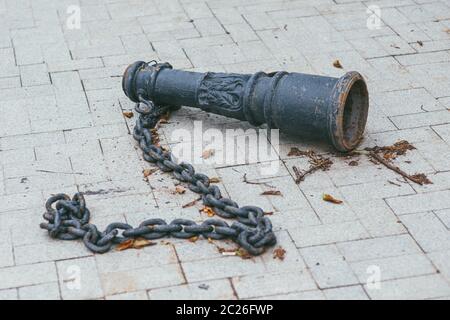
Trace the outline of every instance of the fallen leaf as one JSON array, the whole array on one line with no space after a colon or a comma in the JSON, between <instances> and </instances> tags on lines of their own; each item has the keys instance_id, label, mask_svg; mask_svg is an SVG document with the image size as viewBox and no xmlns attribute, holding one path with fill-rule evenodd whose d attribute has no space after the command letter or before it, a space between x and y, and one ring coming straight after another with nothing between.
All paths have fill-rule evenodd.
<instances>
[{"instance_id":1,"label":"fallen leaf","mask_svg":"<svg viewBox=\"0 0 450 320\"><path fill-rule=\"evenodd\" d=\"M218 246L216 246L217 249L219 253L226 255L236 255L236 253L237 249L235 248L226 248Z\"/></svg>"},{"instance_id":2,"label":"fallen leaf","mask_svg":"<svg viewBox=\"0 0 450 320\"><path fill-rule=\"evenodd\" d=\"M333 66L336 68L342 69L343 67L338 59L337 59L333 62Z\"/></svg>"},{"instance_id":3,"label":"fallen leaf","mask_svg":"<svg viewBox=\"0 0 450 320\"><path fill-rule=\"evenodd\" d=\"M450 34L450 28L446 28L445 30L444 28L444 32L447 32L445 33Z\"/></svg>"},{"instance_id":4,"label":"fallen leaf","mask_svg":"<svg viewBox=\"0 0 450 320\"><path fill-rule=\"evenodd\" d=\"M146 239L142 238L138 238L134 240L133 244L133 248L136 249L140 249L144 247L149 246L156 245L156 243Z\"/></svg>"},{"instance_id":5,"label":"fallen leaf","mask_svg":"<svg viewBox=\"0 0 450 320\"><path fill-rule=\"evenodd\" d=\"M187 240L191 242L194 243L200 238L197 236L195 236L190 238Z\"/></svg>"},{"instance_id":6,"label":"fallen leaf","mask_svg":"<svg viewBox=\"0 0 450 320\"><path fill-rule=\"evenodd\" d=\"M419 40L417 42L421 48L422 46L423 48L423 42Z\"/></svg>"},{"instance_id":7,"label":"fallen leaf","mask_svg":"<svg viewBox=\"0 0 450 320\"><path fill-rule=\"evenodd\" d=\"M150 130L152 134L152 143L156 145L156 146L160 146L160 139L159 134L156 128L154 128L150 129Z\"/></svg>"},{"instance_id":8,"label":"fallen leaf","mask_svg":"<svg viewBox=\"0 0 450 320\"><path fill-rule=\"evenodd\" d=\"M119 244L116 248L116 250L121 251L133 248L136 249L140 249L147 246L156 245L156 243L146 239L142 238L139 238L135 239L129 239Z\"/></svg>"},{"instance_id":9,"label":"fallen leaf","mask_svg":"<svg viewBox=\"0 0 450 320\"><path fill-rule=\"evenodd\" d=\"M208 206L204 206L203 208L199 210L201 212L207 214L208 217L213 217L215 214L214 210L210 207Z\"/></svg>"},{"instance_id":10,"label":"fallen leaf","mask_svg":"<svg viewBox=\"0 0 450 320\"><path fill-rule=\"evenodd\" d=\"M341 200L336 199L332 196L328 194L323 194L322 200L323 199L325 201L337 204L340 204L344 202Z\"/></svg>"},{"instance_id":11,"label":"fallen leaf","mask_svg":"<svg viewBox=\"0 0 450 320\"><path fill-rule=\"evenodd\" d=\"M144 177L146 178L158 170L154 168L151 169L144 169L143 172Z\"/></svg>"},{"instance_id":12,"label":"fallen leaf","mask_svg":"<svg viewBox=\"0 0 450 320\"><path fill-rule=\"evenodd\" d=\"M132 118L134 115L135 114L131 111L124 111L123 114L126 118Z\"/></svg>"},{"instance_id":13,"label":"fallen leaf","mask_svg":"<svg viewBox=\"0 0 450 320\"><path fill-rule=\"evenodd\" d=\"M276 248L273 252L273 259L275 259L284 260L285 256L286 250L285 250L281 247Z\"/></svg>"},{"instance_id":14,"label":"fallen leaf","mask_svg":"<svg viewBox=\"0 0 450 320\"><path fill-rule=\"evenodd\" d=\"M219 183L221 181L220 178L216 177L211 177L213 178L209 178L209 182L212 183Z\"/></svg>"},{"instance_id":15,"label":"fallen leaf","mask_svg":"<svg viewBox=\"0 0 450 320\"><path fill-rule=\"evenodd\" d=\"M116 250L121 251L131 248L133 245L134 240L133 239L129 239L123 242L118 245L117 244Z\"/></svg>"},{"instance_id":16,"label":"fallen leaf","mask_svg":"<svg viewBox=\"0 0 450 320\"><path fill-rule=\"evenodd\" d=\"M265 191L260 194L262 195L275 195L280 196L283 194L278 190L267 190L269 191Z\"/></svg>"},{"instance_id":17,"label":"fallen leaf","mask_svg":"<svg viewBox=\"0 0 450 320\"><path fill-rule=\"evenodd\" d=\"M272 211L267 211L269 212L264 212L264 215L272 215L275 213Z\"/></svg>"},{"instance_id":18,"label":"fallen leaf","mask_svg":"<svg viewBox=\"0 0 450 320\"><path fill-rule=\"evenodd\" d=\"M207 149L202 152L202 157L203 159L207 159L214 155L215 151L214 149Z\"/></svg>"},{"instance_id":19,"label":"fallen leaf","mask_svg":"<svg viewBox=\"0 0 450 320\"><path fill-rule=\"evenodd\" d=\"M251 259L252 257L245 249L241 248L240 248L236 250L236 255L242 258L243 259Z\"/></svg>"},{"instance_id":20,"label":"fallen leaf","mask_svg":"<svg viewBox=\"0 0 450 320\"><path fill-rule=\"evenodd\" d=\"M421 173L416 174L410 176L419 182L419 183L424 184L432 184L434 183L430 180L428 178L425 174Z\"/></svg>"},{"instance_id":21,"label":"fallen leaf","mask_svg":"<svg viewBox=\"0 0 450 320\"><path fill-rule=\"evenodd\" d=\"M186 190L183 186L176 186L175 189L175 193L179 194L183 194L187 191Z\"/></svg>"}]
</instances>

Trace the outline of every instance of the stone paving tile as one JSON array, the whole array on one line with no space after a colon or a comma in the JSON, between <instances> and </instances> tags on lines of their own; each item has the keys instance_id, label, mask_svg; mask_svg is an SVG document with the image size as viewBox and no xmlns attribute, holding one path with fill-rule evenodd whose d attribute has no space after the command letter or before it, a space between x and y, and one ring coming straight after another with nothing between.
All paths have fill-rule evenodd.
<instances>
[{"instance_id":1,"label":"stone paving tile","mask_svg":"<svg viewBox=\"0 0 450 320\"><path fill-rule=\"evenodd\" d=\"M123 0L105 3L83 2L80 29L70 29L67 24L67 2L34 1L32 6L0 3L2 15L0 41L0 270L0 299L143 299L187 298L313 299L448 298L449 264L448 247L450 196L450 122L449 73L450 69L449 4L444 1L376 1L381 17L379 28L368 28L368 3L361 1L326 1L236 0L174 1L137 3ZM269 158L235 164L202 163L195 166L198 171L219 178L223 196L229 197L241 204L257 204L270 213L279 246L286 250L285 260L273 259L273 247L261 256L248 260L223 255L218 248L237 248L229 241L197 242L169 238L145 249L92 255L79 240L71 243L50 239L45 231L38 228L45 200L51 193L85 191L94 222L102 229L112 221L121 221L136 225L144 219L159 217L169 220L182 216L200 222L207 217L199 212L201 203L182 210L181 206L196 197L190 192L175 197L172 191L175 180L162 173L155 173L148 182L143 180L142 170L152 166L144 162L130 133L136 118L124 119L122 111L135 108L120 88L123 70L132 60L168 60L174 67L194 71L252 73L259 71L285 70L339 77L348 70L357 70L367 78L371 103L365 137L359 148L388 145L405 138L417 148L393 162L408 173L424 172L434 184L421 186L403 181L399 176L360 155L358 167L350 167L346 159L332 156L334 163L328 172L317 171L297 185L292 167L308 168L308 158L286 156L292 146L328 155L333 152L329 145L280 135L280 145ZM181 108L161 130L161 143L174 150L184 142L173 133L178 129L194 130L194 121L201 121L204 129L253 129L249 124L219 116L210 116L193 108ZM377 264L381 269L380 289L373 289L367 281L367 268ZM327 204L321 198L325 191L345 201L342 205ZM283 196L260 195L264 190L279 189ZM75 289L77 269L81 272L81 289ZM333 67L334 59L339 59L344 69ZM235 141L239 153L243 153L242 143ZM251 185L242 181L245 173L248 181L260 183ZM268 175L266 168L278 169ZM258 294L251 287L256 283Z\"/></svg>"},{"instance_id":2,"label":"stone paving tile","mask_svg":"<svg viewBox=\"0 0 450 320\"><path fill-rule=\"evenodd\" d=\"M39 285L28 286L22 287L18 289L19 297L22 300L57 300L61 299L59 289L58 282L49 282L51 283L37 284Z\"/></svg>"},{"instance_id":3,"label":"stone paving tile","mask_svg":"<svg viewBox=\"0 0 450 320\"><path fill-rule=\"evenodd\" d=\"M251 275L232 278L232 282L239 298L244 299L261 296L266 296L289 293L293 292L311 290L318 288L307 269L302 271L285 273L266 273L262 275Z\"/></svg>"},{"instance_id":4,"label":"stone paving tile","mask_svg":"<svg viewBox=\"0 0 450 320\"><path fill-rule=\"evenodd\" d=\"M200 281L205 280L209 280L253 274L261 274L266 272L266 268L261 262L260 257L244 260L239 257L231 256L224 256L217 258L212 258L208 260L202 260L186 262L181 264L188 282ZM216 266L213 269L208 267L212 265Z\"/></svg>"},{"instance_id":5,"label":"stone paving tile","mask_svg":"<svg viewBox=\"0 0 450 320\"><path fill-rule=\"evenodd\" d=\"M32 285L55 281L57 280L57 275L55 266L55 262L46 262L44 263L32 264L21 266L15 266L3 268L0 269L0 279L3 279L0 283L0 289L5 289Z\"/></svg>"},{"instance_id":6,"label":"stone paving tile","mask_svg":"<svg viewBox=\"0 0 450 320\"><path fill-rule=\"evenodd\" d=\"M5 267L12 266L15 264L14 261L13 248L11 244L6 244L8 245L3 244L1 245L0 246L0 258L1 256L0 263L0 267Z\"/></svg>"},{"instance_id":7,"label":"stone paving tile","mask_svg":"<svg viewBox=\"0 0 450 320\"><path fill-rule=\"evenodd\" d=\"M3 300L17 300L18 298L17 289L13 288L15 289L12 289L0 290L0 299Z\"/></svg>"},{"instance_id":8,"label":"stone paving tile","mask_svg":"<svg viewBox=\"0 0 450 320\"><path fill-rule=\"evenodd\" d=\"M441 210L435 211L435 213L437 216L442 222L446 227L448 229L450 229L450 209L444 209L446 210Z\"/></svg>"},{"instance_id":9,"label":"stone paving tile","mask_svg":"<svg viewBox=\"0 0 450 320\"><path fill-rule=\"evenodd\" d=\"M169 264L171 265L149 267L138 269L131 269L101 273L100 276L102 285L105 295L111 295L148 289L178 285L185 282L182 272L179 266L175 264Z\"/></svg>"},{"instance_id":10,"label":"stone paving tile","mask_svg":"<svg viewBox=\"0 0 450 320\"><path fill-rule=\"evenodd\" d=\"M450 279L450 265L448 264L448 260L450 256L450 250L445 250L447 251L443 251L435 252L427 254L427 255L442 275L444 277L448 280Z\"/></svg>"},{"instance_id":11,"label":"stone paving tile","mask_svg":"<svg viewBox=\"0 0 450 320\"><path fill-rule=\"evenodd\" d=\"M134 291L136 292L131 292L127 293L117 294L105 297L106 300L148 300L148 297L146 291Z\"/></svg>"},{"instance_id":12,"label":"stone paving tile","mask_svg":"<svg viewBox=\"0 0 450 320\"><path fill-rule=\"evenodd\" d=\"M148 295L150 300L181 300L185 299L204 300L232 300L237 299L229 279L223 279L221 280L215 280L211 281L197 282L171 287L149 290Z\"/></svg>"},{"instance_id":13,"label":"stone paving tile","mask_svg":"<svg viewBox=\"0 0 450 320\"><path fill-rule=\"evenodd\" d=\"M386 200L388 204L396 214L401 215L406 214L423 212L428 210L432 210L445 209L450 208L450 191L446 190L433 192L410 195L406 195L402 197L390 198Z\"/></svg>"},{"instance_id":14,"label":"stone paving tile","mask_svg":"<svg viewBox=\"0 0 450 320\"><path fill-rule=\"evenodd\" d=\"M323 289L333 287L353 285L358 283L358 280L343 256L335 245L326 245L322 246L317 246L301 249L300 252L305 259L311 273L320 288Z\"/></svg>"},{"instance_id":15,"label":"stone paving tile","mask_svg":"<svg viewBox=\"0 0 450 320\"><path fill-rule=\"evenodd\" d=\"M291 228L290 233L297 247L303 247L340 242L362 239L369 237L367 232L360 222L356 221L345 222L330 224L325 224L314 226L310 226L298 228Z\"/></svg>"},{"instance_id":16,"label":"stone paving tile","mask_svg":"<svg viewBox=\"0 0 450 320\"><path fill-rule=\"evenodd\" d=\"M363 288L359 285L354 285L356 286L343 286L345 287L332 288L323 290L324 296L325 294L326 299L331 300L367 300L369 299L366 293Z\"/></svg>"},{"instance_id":17,"label":"stone paving tile","mask_svg":"<svg viewBox=\"0 0 450 320\"><path fill-rule=\"evenodd\" d=\"M400 217L401 220L410 233L425 252L439 251L449 249L450 247L450 233L443 223L438 218L433 212L421 213L405 215Z\"/></svg>"},{"instance_id":18,"label":"stone paving tile","mask_svg":"<svg viewBox=\"0 0 450 320\"><path fill-rule=\"evenodd\" d=\"M322 290L309 290L307 291L296 292L285 294L266 296L264 296L250 299L250 300L254 299L255 300L325 300L325 297Z\"/></svg>"},{"instance_id":19,"label":"stone paving tile","mask_svg":"<svg viewBox=\"0 0 450 320\"><path fill-rule=\"evenodd\" d=\"M368 283L373 275L373 268L379 268L380 274L380 281L411 277L429 274L438 273L426 256L419 254L414 254L412 255L405 255L401 256L369 260L358 262L350 263L351 268L355 273L361 283Z\"/></svg>"},{"instance_id":20,"label":"stone paving tile","mask_svg":"<svg viewBox=\"0 0 450 320\"><path fill-rule=\"evenodd\" d=\"M424 276L403 279L399 279L382 282L380 284L380 289L375 288L371 289L366 287L366 291L372 299L413 299L436 298L448 296L450 292L450 285L439 275L428 275Z\"/></svg>"},{"instance_id":21,"label":"stone paving tile","mask_svg":"<svg viewBox=\"0 0 450 320\"><path fill-rule=\"evenodd\" d=\"M376 199L372 200L351 203L350 206L353 211L363 226L364 226L371 236L376 237L380 237L405 233L407 233L406 229L400 222L397 217L385 202L383 199Z\"/></svg>"},{"instance_id":22,"label":"stone paving tile","mask_svg":"<svg viewBox=\"0 0 450 320\"><path fill-rule=\"evenodd\" d=\"M104 295L94 257L81 258L59 261L56 263L58 270L58 280L62 299L70 300L81 299L91 299L100 298Z\"/></svg>"}]
</instances>

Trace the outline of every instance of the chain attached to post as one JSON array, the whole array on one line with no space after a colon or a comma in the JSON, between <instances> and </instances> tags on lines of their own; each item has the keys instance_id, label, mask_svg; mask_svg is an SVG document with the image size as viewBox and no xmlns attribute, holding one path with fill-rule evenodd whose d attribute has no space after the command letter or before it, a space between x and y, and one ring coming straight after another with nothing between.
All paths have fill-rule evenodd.
<instances>
[{"instance_id":1,"label":"chain attached to post","mask_svg":"<svg viewBox=\"0 0 450 320\"><path fill-rule=\"evenodd\" d=\"M188 184L189 189L196 193L200 194L204 205L211 207L218 216L228 219L238 219L230 225L220 219L207 219L200 224L188 219L176 219L168 223L162 219L147 219L135 228L126 223L118 222L112 223L102 232L93 224L89 223L90 213L82 193L76 193L72 199L66 194L58 194L49 198L45 204L46 212L42 217L47 221L40 224L40 228L48 230L50 237L65 240L72 240L81 239L89 250L96 253L104 253L110 250L114 244L119 244L130 239L143 238L148 240L171 236L177 238L187 239L198 236L214 240L231 239L252 255L258 255L264 252L267 247L272 246L276 243L276 238L272 230L272 223L265 215L261 208L254 206L239 207L237 203L228 198L222 197L220 189L216 185L211 185L208 176L196 172L192 165L184 162L178 164L171 153L154 144L152 130L157 124L161 116L170 110L171 106L157 106L151 101L144 99L141 94L135 109L140 115L136 123L133 134L143 152L144 160L157 165L163 172L172 172L175 178L180 181Z\"/></svg>"}]
</instances>

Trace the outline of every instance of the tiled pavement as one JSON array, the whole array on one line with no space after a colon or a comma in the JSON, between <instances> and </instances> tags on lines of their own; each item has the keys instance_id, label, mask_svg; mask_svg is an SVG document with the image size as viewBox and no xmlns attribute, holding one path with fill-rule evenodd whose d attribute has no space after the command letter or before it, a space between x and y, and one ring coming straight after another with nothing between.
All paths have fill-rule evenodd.
<instances>
[{"instance_id":1,"label":"tiled pavement","mask_svg":"<svg viewBox=\"0 0 450 320\"><path fill-rule=\"evenodd\" d=\"M449 299L450 290L450 2L431 0L364 1L350 0L56 0L0 0L0 299L134 299L201 298L374 299L392 298ZM333 158L334 164L328 172L316 172L299 185L294 184L292 165L304 168L307 164L303 157L286 157L290 147L309 148L325 153L328 147L281 136L278 158L282 161L275 177L262 177L257 163L229 166L200 165L203 171L220 178L223 191L241 204L256 204L273 213L272 217L280 244L286 251L284 262L273 258L271 252L250 260L220 254L215 246L205 241L193 242L169 239L167 243L136 250L117 251L102 255L93 255L79 242L52 241L39 227L45 199L52 193L107 190L87 197L95 223L104 226L111 221L126 221L134 225L146 217L159 216L168 219L181 216L202 220L206 217L195 208L181 209L181 205L195 198L189 190L183 195L173 194L174 182L167 174L155 173L146 183L141 171L149 166L141 158L129 133L133 121L123 118L122 111L133 107L121 91L121 76L127 64L141 59L169 61L177 68L201 71L253 72L283 70L338 76L349 70L359 70L368 80L371 105L364 146L391 144L405 138L417 148L396 161L407 173L425 172L435 184L421 186L403 181L390 171L361 157L357 167L348 166L346 158ZM205 128L249 128L242 123L219 117L209 117L192 109L182 109L159 131L163 141L175 146L178 141L171 136L175 128L192 128L193 119L200 120ZM260 195L265 185L249 185L241 181L245 172L250 179L274 185L282 191L283 197ZM344 200L342 205L327 204L320 199L324 191ZM81 9L81 28L72 28L77 8ZM367 20L378 22L374 13L381 16L380 24L368 29ZM332 62L338 58L344 69L333 68Z\"/></svg>"}]
</instances>

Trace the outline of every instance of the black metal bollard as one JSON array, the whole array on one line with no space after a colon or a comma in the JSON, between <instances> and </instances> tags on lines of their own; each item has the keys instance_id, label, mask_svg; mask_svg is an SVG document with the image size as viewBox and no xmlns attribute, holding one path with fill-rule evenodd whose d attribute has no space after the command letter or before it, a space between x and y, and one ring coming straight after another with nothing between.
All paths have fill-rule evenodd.
<instances>
[{"instance_id":1,"label":"black metal bollard","mask_svg":"<svg viewBox=\"0 0 450 320\"><path fill-rule=\"evenodd\" d=\"M367 120L369 101L367 88L364 78L357 72L349 72L340 78L336 78L298 73L278 72L269 73L259 72L252 75L246 74L218 73L209 72L202 73L174 70L169 63L159 63L151 64L139 61L129 65L124 74L122 83L125 94L134 102L139 102L139 96L162 105L198 107L205 111L247 121L254 125L267 123L270 128L277 128L282 132L292 135L311 136L328 139L337 150L344 152L353 150L361 141Z\"/></svg>"}]
</instances>

